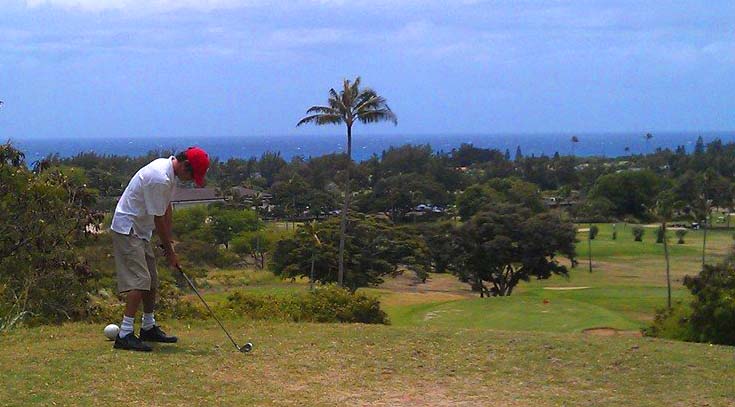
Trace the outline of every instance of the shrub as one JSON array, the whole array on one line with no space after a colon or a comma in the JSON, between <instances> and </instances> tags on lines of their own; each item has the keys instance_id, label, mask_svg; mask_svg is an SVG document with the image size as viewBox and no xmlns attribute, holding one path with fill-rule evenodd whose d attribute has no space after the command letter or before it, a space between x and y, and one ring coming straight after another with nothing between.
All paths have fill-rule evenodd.
<instances>
[{"instance_id":1,"label":"shrub","mask_svg":"<svg viewBox=\"0 0 735 407\"><path fill-rule=\"evenodd\" d=\"M213 265L219 256L218 248L214 245L200 240L188 240L180 242L176 246L176 251L181 254L183 258L189 262L196 265Z\"/></svg>"},{"instance_id":2,"label":"shrub","mask_svg":"<svg viewBox=\"0 0 735 407\"><path fill-rule=\"evenodd\" d=\"M678 239L677 244L683 244L685 243L684 238L688 231L685 229L679 229L675 232Z\"/></svg>"},{"instance_id":3,"label":"shrub","mask_svg":"<svg viewBox=\"0 0 735 407\"><path fill-rule=\"evenodd\" d=\"M243 316L257 320L277 320L284 321L289 320L290 314L289 309L293 308L293 299L289 296L279 297L268 295L262 295L250 293L242 291L237 291L227 296L227 306L228 310L238 316Z\"/></svg>"},{"instance_id":4,"label":"shrub","mask_svg":"<svg viewBox=\"0 0 735 407\"><path fill-rule=\"evenodd\" d=\"M689 341L704 342L727 345L735 345L735 279L735 271L731 260L718 265L705 265L704 269L696 276L686 276L683 283L690 291L694 297L689 306L678 303L670 310L658 310L653 325L646 330L648 335Z\"/></svg>"},{"instance_id":5,"label":"shrub","mask_svg":"<svg viewBox=\"0 0 735 407\"><path fill-rule=\"evenodd\" d=\"M158 299L156 313L164 318L181 319L203 319L209 316L208 312L201 303L198 298L194 297L184 296L182 291L174 284L167 281L161 281L158 291Z\"/></svg>"},{"instance_id":6,"label":"shrub","mask_svg":"<svg viewBox=\"0 0 735 407\"><path fill-rule=\"evenodd\" d=\"M727 262L717 265L706 265L696 277L686 276L683 283L695 297L691 304L692 312L690 321L692 329L697 333L697 341L729 345L735 345L735 271L731 262Z\"/></svg>"},{"instance_id":7,"label":"shrub","mask_svg":"<svg viewBox=\"0 0 735 407\"><path fill-rule=\"evenodd\" d=\"M662 227L660 226L659 226L656 231L656 243L663 243L664 237L664 231Z\"/></svg>"},{"instance_id":8,"label":"shrub","mask_svg":"<svg viewBox=\"0 0 735 407\"><path fill-rule=\"evenodd\" d=\"M599 232L599 227L596 225L591 225L589 229L589 238L590 240L594 240L598 234Z\"/></svg>"},{"instance_id":9,"label":"shrub","mask_svg":"<svg viewBox=\"0 0 735 407\"><path fill-rule=\"evenodd\" d=\"M222 268L232 267L241 261L240 257L236 254L228 250L222 249L217 249L217 256L214 260L213 264L217 267Z\"/></svg>"},{"instance_id":10,"label":"shrub","mask_svg":"<svg viewBox=\"0 0 735 407\"><path fill-rule=\"evenodd\" d=\"M654 320L651 326L644 330L645 334L649 336L685 341L696 341L696 335L689 323L691 315L691 308L679 301L671 309L663 308L657 310Z\"/></svg>"},{"instance_id":11,"label":"shrub","mask_svg":"<svg viewBox=\"0 0 735 407\"><path fill-rule=\"evenodd\" d=\"M636 241L641 242L645 232L645 230L642 226L636 225L631 228L632 233L634 237L634 241Z\"/></svg>"},{"instance_id":12,"label":"shrub","mask_svg":"<svg viewBox=\"0 0 735 407\"><path fill-rule=\"evenodd\" d=\"M239 291L229 295L227 299L227 309L239 316L244 316L254 319L260 319L302 322L334 322L388 324L387 315L381 310L377 299L361 293L354 293L334 285L327 285L310 292L286 296L260 295Z\"/></svg>"},{"instance_id":13,"label":"shrub","mask_svg":"<svg viewBox=\"0 0 735 407\"><path fill-rule=\"evenodd\" d=\"M360 293L354 293L334 285L326 285L318 288L299 298L300 314L296 316L295 321L321 322L344 322L353 323L388 324L387 314L380 309L379 299Z\"/></svg>"}]
</instances>

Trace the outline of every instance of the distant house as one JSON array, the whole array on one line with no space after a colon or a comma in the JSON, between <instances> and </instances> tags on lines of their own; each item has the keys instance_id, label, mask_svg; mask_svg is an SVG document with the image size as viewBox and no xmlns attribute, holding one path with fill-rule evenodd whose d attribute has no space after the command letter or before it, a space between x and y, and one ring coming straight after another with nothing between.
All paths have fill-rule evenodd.
<instances>
[{"instance_id":1,"label":"distant house","mask_svg":"<svg viewBox=\"0 0 735 407\"><path fill-rule=\"evenodd\" d=\"M272 198L272 194L244 187L239 186L229 189L232 195L251 205L255 204L256 199L260 201L258 207L252 206L252 209L261 208L259 209L270 213L275 207L269 203Z\"/></svg>"},{"instance_id":2,"label":"distant house","mask_svg":"<svg viewBox=\"0 0 735 407\"><path fill-rule=\"evenodd\" d=\"M172 199L171 203L174 210L184 207L199 205L207 205L220 202L225 203L225 198L217 193L216 189L212 188L177 188Z\"/></svg>"},{"instance_id":3,"label":"distant house","mask_svg":"<svg viewBox=\"0 0 735 407\"><path fill-rule=\"evenodd\" d=\"M269 201L272 199L272 195L268 193L248 188L239 186L231 188L231 193L240 197L247 200L252 200L256 198L259 198L264 201Z\"/></svg>"}]
</instances>

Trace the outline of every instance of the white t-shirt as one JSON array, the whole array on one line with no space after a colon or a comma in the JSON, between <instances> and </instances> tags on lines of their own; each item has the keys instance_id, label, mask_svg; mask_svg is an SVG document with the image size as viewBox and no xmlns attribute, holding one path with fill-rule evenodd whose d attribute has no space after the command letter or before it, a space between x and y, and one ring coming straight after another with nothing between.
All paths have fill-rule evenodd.
<instances>
[{"instance_id":1,"label":"white t-shirt","mask_svg":"<svg viewBox=\"0 0 735 407\"><path fill-rule=\"evenodd\" d=\"M130 181L117 204L110 229L116 232L127 235L132 230L135 235L145 240L150 240L154 229L154 216L163 216L168 208L176 186L176 182L173 167L173 161L174 157L157 159L139 170Z\"/></svg>"}]
</instances>

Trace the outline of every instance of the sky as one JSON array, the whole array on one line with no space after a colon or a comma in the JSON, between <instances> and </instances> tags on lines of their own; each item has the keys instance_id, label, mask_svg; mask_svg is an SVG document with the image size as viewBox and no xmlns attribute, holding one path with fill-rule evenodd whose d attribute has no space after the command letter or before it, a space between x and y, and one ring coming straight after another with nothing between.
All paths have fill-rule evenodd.
<instances>
[{"instance_id":1,"label":"sky","mask_svg":"<svg viewBox=\"0 0 735 407\"><path fill-rule=\"evenodd\" d=\"M735 131L735 2L731 0L640 0L498 1L340 0L0 0L0 128L1 138L176 137L217 136L260 137L271 135L343 133L340 127L294 127L309 106L326 103L330 87L339 89L343 79L362 78L362 82L386 98L400 124L379 124L355 131L373 134L473 134L577 132Z\"/></svg>"}]
</instances>

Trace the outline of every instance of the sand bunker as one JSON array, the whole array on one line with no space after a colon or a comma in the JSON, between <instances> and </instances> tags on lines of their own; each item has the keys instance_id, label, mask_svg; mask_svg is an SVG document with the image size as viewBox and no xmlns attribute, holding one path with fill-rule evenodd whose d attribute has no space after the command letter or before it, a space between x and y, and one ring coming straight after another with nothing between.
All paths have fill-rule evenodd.
<instances>
[{"instance_id":1,"label":"sand bunker","mask_svg":"<svg viewBox=\"0 0 735 407\"><path fill-rule=\"evenodd\" d=\"M576 290L587 289L591 287L585 286L578 286L576 287L545 287L542 289L547 290L555 290L559 291L572 290Z\"/></svg>"},{"instance_id":2,"label":"sand bunker","mask_svg":"<svg viewBox=\"0 0 735 407\"><path fill-rule=\"evenodd\" d=\"M642 333L639 331L633 331L619 330L614 328L606 327L598 327L596 328L589 328L582 331L583 333L598 336L626 336L643 337Z\"/></svg>"}]
</instances>

